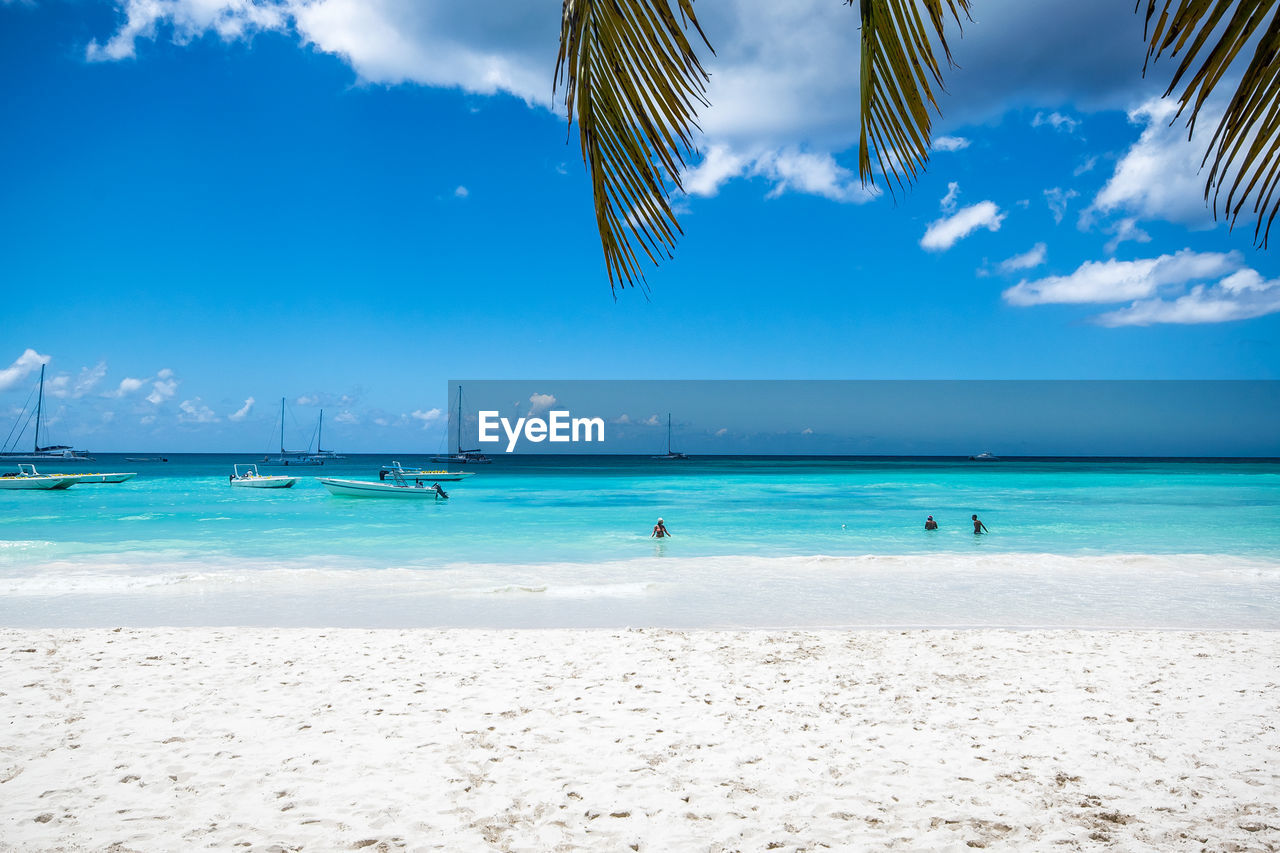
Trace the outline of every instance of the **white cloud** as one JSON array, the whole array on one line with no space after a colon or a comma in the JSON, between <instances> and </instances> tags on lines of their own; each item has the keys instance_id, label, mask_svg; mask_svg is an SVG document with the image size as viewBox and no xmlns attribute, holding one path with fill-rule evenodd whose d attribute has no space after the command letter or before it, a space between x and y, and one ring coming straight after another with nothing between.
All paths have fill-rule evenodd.
<instances>
[{"instance_id":1,"label":"white cloud","mask_svg":"<svg viewBox=\"0 0 1280 853\"><path fill-rule=\"evenodd\" d=\"M166 368L158 372L156 381L152 384L152 392L145 398L151 403L157 405L175 395L179 380L173 379L173 370Z\"/></svg>"},{"instance_id":2,"label":"white cloud","mask_svg":"<svg viewBox=\"0 0 1280 853\"><path fill-rule=\"evenodd\" d=\"M999 270L1005 273L1033 268L1044 263L1047 252L1047 247L1045 243L1039 242L1026 252L1009 258L1001 262L998 266Z\"/></svg>"},{"instance_id":3,"label":"white cloud","mask_svg":"<svg viewBox=\"0 0 1280 853\"><path fill-rule=\"evenodd\" d=\"M104 392L104 396L118 398L126 396L139 390L146 385L149 379L125 377L120 382L115 390Z\"/></svg>"},{"instance_id":4,"label":"white cloud","mask_svg":"<svg viewBox=\"0 0 1280 853\"><path fill-rule=\"evenodd\" d=\"M434 424L442 420L443 414L441 408L432 408L428 410L416 410L411 413L411 417L422 422L422 429L428 429Z\"/></svg>"},{"instance_id":5,"label":"white cloud","mask_svg":"<svg viewBox=\"0 0 1280 853\"><path fill-rule=\"evenodd\" d=\"M933 141L933 146L934 150L944 152L952 152L962 150L969 147L972 143L969 139L957 136L944 136L937 137Z\"/></svg>"},{"instance_id":6,"label":"white cloud","mask_svg":"<svg viewBox=\"0 0 1280 853\"><path fill-rule=\"evenodd\" d=\"M180 413L177 420L186 423L207 423L216 422L220 419L216 415L208 406L204 405L200 397L196 397L190 400L182 401L179 405Z\"/></svg>"},{"instance_id":7,"label":"white cloud","mask_svg":"<svg viewBox=\"0 0 1280 853\"><path fill-rule=\"evenodd\" d=\"M242 407L232 414L228 415L228 420L235 422L243 421L251 412L255 403L255 398L251 396L246 398Z\"/></svg>"},{"instance_id":8,"label":"white cloud","mask_svg":"<svg viewBox=\"0 0 1280 853\"><path fill-rule=\"evenodd\" d=\"M359 420L357 416L348 410L344 410L334 417L335 422L346 425L350 425L359 423Z\"/></svg>"},{"instance_id":9,"label":"white cloud","mask_svg":"<svg viewBox=\"0 0 1280 853\"><path fill-rule=\"evenodd\" d=\"M1032 127L1051 126L1054 130L1073 133L1080 123L1078 119L1056 112L1046 114L1042 112L1037 112L1032 121Z\"/></svg>"},{"instance_id":10,"label":"white cloud","mask_svg":"<svg viewBox=\"0 0 1280 853\"><path fill-rule=\"evenodd\" d=\"M469 196L469 190L465 186L459 185L454 191L454 197L465 199Z\"/></svg>"},{"instance_id":11,"label":"white cloud","mask_svg":"<svg viewBox=\"0 0 1280 853\"><path fill-rule=\"evenodd\" d=\"M1200 172L1204 149L1200 141L1188 142L1186 128L1180 120L1170 127L1170 121L1176 111L1176 103L1171 100L1151 100L1129 113L1130 122L1146 126L1138 140L1117 163L1113 174L1080 218L1082 227L1090 226L1096 215L1124 211L1143 219L1166 220L1199 229L1213 228L1214 221L1203 197L1204 177ZM1215 129L1221 114L1210 107L1203 110L1196 127Z\"/></svg>"},{"instance_id":12,"label":"white cloud","mask_svg":"<svg viewBox=\"0 0 1280 853\"><path fill-rule=\"evenodd\" d=\"M840 165L831 154L802 151L793 147L756 151L750 154L736 153L728 145L712 145L702 161L686 171L681 180L687 194L695 196L715 196L722 185L730 179L742 177L752 178L759 177L773 183L766 198L776 198L788 192L816 195L838 202L860 204L876 199L882 193L873 187L865 187L854 172Z\"/></svg>"},{"instance_id":13,"label":"white cloud","mask_svg":"<svg viewBox=\"0 0 1280 853\"><path fill-rule=\"evenodd\" d=\"M959 187L958 182L949 182L947 194L940 200L939 206L941 210L948 215L954 213L957 207L957 200L959 193Z\"/></svg>"},{"instance_id":14,"label":"white cloud","mask_svg":"<svg viewBox=\"0 0 1280 853\"><path fill-rule=\"evenodd\" d=\"M1170 300L1157 298L1137 301L1125 308L1102 314L1094 319L1097 324L1110 327L1159 324L1198 324L1234 321L1280 312L1280 279L1265 280L1254 269L1242 269L1211 285L1203 284L1195 286L1186 294Z\"/></svg>"},{"instance_id":15,"label":"white cloud","mask_svg":"<svg viewBox=\"0 0 1280 853\"><path fill-rule=\"evenodd\" d=\"M1107 253L1114 253L1120 244L1126 241L1132 241L1140 243L1150 242L1151 238L1149 234L1138 226L1136 218L1130 217L1118 221L1109 230L1114 235L1106 244L1104 248Z\"/></svg>"},{"instance_id":16,"label":"white cloud","mask_svg":"<svg viewBox=\"0 0 1280 853\"><path fill-rule=\"evenodd\" d=\"M320 399L318 395L301 395L296 400L296 405L303 406L315 406L320 403Z\"/></svg>"},{"instance_id":17,"label":"white cloud","mask_svg":"<svg viewBox=\"0 0 1280 853\"><path fill-rule=\"evenodd\" d=\"M657 426L663 423L656 413L641 421L641 425L653 426Z\"/></svg>"},{"instance_id":18,"label":"white cloud","mask_svg":"<svg viewBox=\"0 0 1280 853\"><path fill-rule=\"evenodd\" d=\"M967 236L978 228L986 228L994 233L999 230L1005 214L1000 213L997 205L990 201L984 201L965 207L950 216L932 222L919 242L924 249L937 251L949 249L959 240Z\"/></svg>"},{"instance_id":19,"label":"white cloud","mask_svg":"<svg viewBox=\"0 0 1280 853\"><path fill-rule=\"evenodd\" d=\"M5 391L22 382L42 365L51 361L51 357L37 353L34 349L27 348L8 368L0 369L0 391Z\"/></svg>"},{"instance_id":20,"label":"white cloud","mask_svg":"<svg viewBox=\"0 0 1280 853\"><path fill-rule=\"evenodd\" d=\"M1073 176L1078 177L1093 170L1097 163L1098 157L1095 155L1088 158L1073 169Z\"/></svg>"},{"instance_id":21,"label":"white cloud","mask_svg":"<svg viewBox=\"0 0 1280 853\"><path fill-rule=\"evenodd\" d=\"M66 393L73 398L79 398L90 392L107 373L107 366L104 362L100 362L91 368L82 368L77 378Z\"/></svg>"},{"instance_id":22,"label":"white cloud","mask_svg":"<svg viewBox=\"0 0 1280 853\"><path fill-rule=\"evenodd\" d=\"M556 403L556 399L553 395L547 394L533 393L529 398L530 406L528 410L528 415L533 416L550 409Z\"/></svg>"},{"instance_id":23,"label":"white cloud","mask_svg":"<svg viewBox=\"0 0 1280 853\"><path fill-rule=\"evenodd\" d=\"M717 437L725 437L728 433L728 428L722 428L713 433Z\"/></svg>"},{"instance_id":24,"label":"white cloud","mask_svg":"<svg viewBox=\"0 0 1280 853\"><path fill-rule=\"evenodd\" d=\"M1157 258L1128 261L1107 260L1086 262L1070 275L1048 277L1033 281L1024 281L1004 291L1003 298L1010 304L1022 306L1056 303L1110 303L1153 297L1160 289L1230 274L1242 267L1242 257L1238 252L1222 253L1198 253L1185 249L1171 255L1162 255Z\"/></svg>"},{"instance_id":25,"label":"white cloud","mask_svg":"<svg viewBox=\"0 0 1280 853\"><path fill-rule=\"evenodd\" d=\"M1061 224L1071 199L1078 197L1078 192L1073 189L1064 190L1058 187L1043 190L1045 199L1053 215L1055 223Z\"/></svg>"}]
</instances>

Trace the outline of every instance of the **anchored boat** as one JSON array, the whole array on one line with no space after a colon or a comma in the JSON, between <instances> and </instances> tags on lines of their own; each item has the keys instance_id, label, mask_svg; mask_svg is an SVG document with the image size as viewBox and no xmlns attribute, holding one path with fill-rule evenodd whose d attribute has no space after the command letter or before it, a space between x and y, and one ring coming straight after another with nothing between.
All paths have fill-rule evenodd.
<instances>
[{"instance_id":1,"label":"anchored boat","mask_svg":"<svg viewBox=\"0 0 1280 853\"><path fill-rule=\"evenodd\" d=\"M255 464L244 465L238 464L233 466L233 472L229 477L229 482L231 486L250 488L289 488L296 484L298 478L279 475L260 475Z\"/></svg>"},{"instance_id":2,"label":"anchored boat","mask_svg":"<svg viewBox=\"0 0 1280 853\"><path fill-rule=\"evenodd\" d=\"M398 474L402 477L429 480L433 482L458 481L473 475L477 472L452 472L445 470L435 470L419 468L404 468L398 461L393 461L390 465L380 468L379 479L384 482L389 476Z\"/></svg>"},{"instance_id":3,"label":"anchored boat","mask_svg":"<svg viewBox=\"0 0 1280 853\"><path fill-rule=\"evenodd\" d=\"M0 489L9 490L59 490L68 488L76 483L76 478L72 475L57 475L39 474L32 464L19 464L17 472L0 474Z\"/></svg>"},{"instance_id":4,"label":"anchored boat","mask_svg":"<svg viewBox=\"0 0 1280 853\"><path fill-rule=\"evenodd\" d=\"M332 495L350 497L377 497L431 500L448 500L448 495L436 482L418 478L411 479L393 470L384 481L367 481L331 478L317 478Z\"/></svg>"}]
</instances>

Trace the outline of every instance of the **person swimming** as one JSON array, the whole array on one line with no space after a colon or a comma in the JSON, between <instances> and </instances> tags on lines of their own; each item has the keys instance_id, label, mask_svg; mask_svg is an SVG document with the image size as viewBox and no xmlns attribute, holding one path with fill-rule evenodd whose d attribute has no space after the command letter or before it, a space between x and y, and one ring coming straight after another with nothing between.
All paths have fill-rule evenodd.
<instances>
[{"instance_id":1,"label":"person swimming","mask_svg":"<svg viewBox=\"0 0 1280 853\"><path fill-rule=\"evenodd\" d=\"M670 532L665 526L662 518L658 518L650 538L660 538L669 537L672 535Z\"/></svg>"},{"instance_id":2,"label":"person swimming","mask_svg":"<svg viewBox=\"0 0 1280 853\"><path fill-rule=\"evenodd\" d=\"M931 514L927 518L924 526L926 530L938 530L938 525Z\"/></svg>"},{"instance_id":3,"label":"person swimming","mask_svg":"<svg viewBox=\"0 0 1280 853\"><path fill-rule=\"evenodd\" d=\"M983 523L979 519L977 515L974 513L971 517L974 527L973 534L981 534L989 532Z\"/></svg>"}]
</instances>

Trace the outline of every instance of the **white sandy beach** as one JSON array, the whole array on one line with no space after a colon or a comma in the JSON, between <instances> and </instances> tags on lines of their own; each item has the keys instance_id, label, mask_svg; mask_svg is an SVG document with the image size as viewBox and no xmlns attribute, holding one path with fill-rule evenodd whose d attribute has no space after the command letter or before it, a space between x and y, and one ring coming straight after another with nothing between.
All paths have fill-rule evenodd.
<instances>
[{"instance_id":1,"label":"white sandy beach","mask_svg":"<svg viewBox=\"0 0 1280 853\"><path fill-rule=\"evenodd\" d=\"M0 638L0 850L708 850L1278 850L1280 844L1280 633L1084 631L559 631L220 629L2 630Z\"/></svg>"}]
</instances>

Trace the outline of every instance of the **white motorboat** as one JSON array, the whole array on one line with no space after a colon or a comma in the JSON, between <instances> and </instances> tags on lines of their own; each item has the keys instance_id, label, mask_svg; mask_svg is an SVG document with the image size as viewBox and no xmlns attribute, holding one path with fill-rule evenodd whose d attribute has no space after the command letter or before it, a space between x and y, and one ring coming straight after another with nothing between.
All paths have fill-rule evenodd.
<instances>
[{"instance_id":1,"label":"white motorboat","mask_svg":"<svg viewBox=\"0 0 1280 853\"><path fill-rule=\"evenodd\" d=\"M76 478L71 475L57 475L39 474L31 464L19 464L17 472L0 474L0 489L9 490L55 490L66 489L76 483Z\"/></svg>"},{"instance_id":2,"label":"white motorboat","mask_svg":"<svg viewBox=\"0 0 1280 853\"><path fill-rule=\"evenodd\" d=\"M458 481L471 476L477 472L452 472L445 470L441 470L418 468L405 468L397 461L393 461L390 465L381 467L379 474L379 480L384 481L390 476L397 474L405 478L428 480L433 482Z\"/></svg>"},{"instance_id":3,"label":"white motorboat","mask_svg":"<svg viewBox=\"0 0 1280 853\"><path fill-rule=\"evenodd\" d=\"M388 481L367 481L331 478L317 478L333 495L351 497L376 497L430 500L448 500L448 494L435 482L416 478L410 479L394 471L388 475Z\"/></svg>"},{"instance_id":4,"label":"white motorboat","mask_svg":"<svg viewBox=\"0 0 1280 853\"><path fill-rule=\"evenodd\" d=\"M970 461L988 462L991 461L1000 461L998 457L989 452L983 452L976 455L972 455L968 457Z\"/></svg>"},{"instance_id":5,"label":"white motorboat","mask_svg":"<svg viewBox=\"0 0 1280 853\"><path fill-rule=\"evenodd\" d=\"M673 452L671 437L672 433L671 426L671 415L669 412L668 419L668 432L667 453L664 455L650 457L654 459L669 461L679 461L688 460L690 457L681 452Z\"/></svg>"},{"instance_id":6,"label":"white motorboat","mask_svg":"<svg viewBox=\"0 0 1280 853\"><path fill-rule=\"evenodd\" d=\"M233 486L251 488L289 488L296 484L298 478L279 475L260 475L255 464L242 465L238 464L233 466L233 472L229 477L229 483Z\"/></svg>"}]
</instances>

